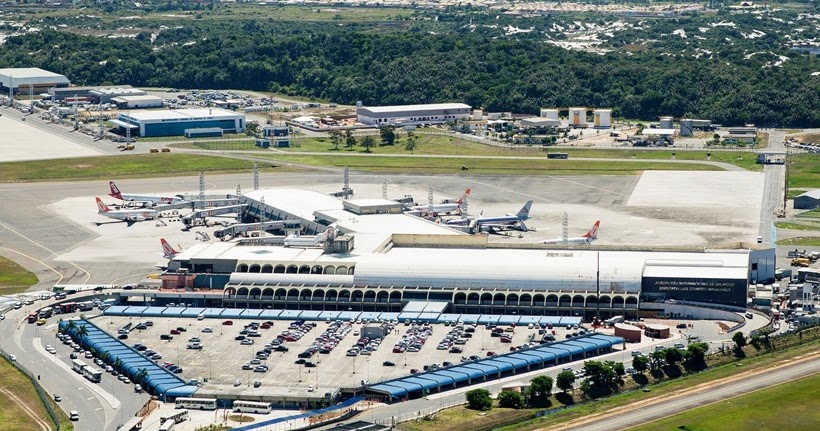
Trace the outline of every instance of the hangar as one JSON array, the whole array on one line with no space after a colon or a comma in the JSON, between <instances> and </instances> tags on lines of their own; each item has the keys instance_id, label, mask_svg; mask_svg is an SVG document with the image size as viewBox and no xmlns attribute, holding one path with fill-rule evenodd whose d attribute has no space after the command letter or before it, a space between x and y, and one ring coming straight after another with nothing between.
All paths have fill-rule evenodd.
<instances>
[{"instance_id":1,"label":"hangar","mask_svg":"<svg viewBox=\"0 0 820 431\"><path fill-rule=\"evenodd\" d=\"M162 278L164 289L194 289L201 293L202 306L293 310L399 312L413 301L445 303L447 313L579 316L637 316L640 301L680 300L745 307L749 280L765 280L774 277L774 260L769 250L706 250L701 252L637 251L551 249L533 243L527 248L498 247L488 242L486 236L464 234L421 218L402 214L374 213L367 210L367 200L353 206L318 192L290 189L270 189L251 192L241 197L248 206L246 217L261 219L299 219L310 233L319 233L331 225L336 233L318 247L287 247L230 243L198 244L174 257Z\"/></svg>"},{"instance_id":2,"label":"hangar","mask_svg":"<svg viewBox=\"0 0 820 431\"><path fill-rule=\"evenodd\" d=\"M36 94L43 93L54 87L69 87L70 81L63 75L37 68L6 68L0 70L0 89L3 93L10 94L11 91L15 94L27 94L32 91Z\"/></svg>"},{"instance_id":3,"label":"hangar","mask_svg":"<svg viewBox=\"0 0 820 431\"><path fill-rule=\"evenodd\" d=\"M808 191L794 198L794 208L797 209L811 210L820 207L820 189L816 189L814 190Z\"/></svg>"},{"instance_id":4,"label":"hangar","mask_svg":"<svg viewBox=\"0 0 820 431\"><path fill-rule=\"evenodd\" d=\"M442 103L436 104L406 105L374 107L357 107L357 120L362 123L377 126L390 124L395 125L439 124L460 119L467 119L471 114L471 106L461 103Z\"/></svg>"},{"instance_id":5,"label":"hangar","mask_svg":"<svg viewBox=\"0 0 820 431\"><path fill-rule=\"evenodd\" d=\"M242 133L245 129L245 115L226 110L211 108L200 108L198 109L168 110L149 110L130 113L121 113L117 119L111 121L121 128L130 128L137 131L139 136L145 137L168 136L183 136L189 130L209 128L220 128L226 133Z\"/></svg>"}]
</instances>

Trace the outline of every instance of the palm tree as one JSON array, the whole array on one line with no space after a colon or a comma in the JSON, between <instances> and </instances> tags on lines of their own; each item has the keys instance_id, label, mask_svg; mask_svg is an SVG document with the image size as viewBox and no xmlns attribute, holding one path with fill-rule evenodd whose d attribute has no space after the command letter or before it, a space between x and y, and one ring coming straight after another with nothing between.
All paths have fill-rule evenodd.
<instances>
[{"instance_id":1,"label":"palm tree","mask_svg":"<svg viewBox=\"0 0 820 431\"><path fill-rule=\"evenodd\" d=\"M73 330L75 330L77 326L74 320L68 320L67 329L70 333Z\"/></svg>"},{"instance_id":2,"label":"palm tree","mask_svg":"<svg viewBox=\"0 0 820 431\"><path fill-rule=\"evenodd\" d=\"M148 376L148 372L146 368L141 368L135 377L135 381L142 383L144 383L144 381L147 377Z\"/></svg>"},{"instance_id":3,"label":"palm tree","mask_svg":"<svg viewBox=\"0 0 820 431\"><path fill-rule=\"evenodd\" d=\"M120 371L123 364L123 363L122 359L118 358L117 358L114 363L114 368Z\"/></svg>"},{"instance_id":4,"label":"palm tree","mask_svg":"<svg viewBox=\"0 0 820 431\"><path fill-rule=\"evenodd\" d=\"M79 338L83 338L87 336L88 334L88 330L86 326L87 325L80 325L77 330L76 333L76 334Z\"/></svg>"},{"instance_id":5,"label":"palm tree","mask_svg":"<svg viewBox=\"0 0 820 431\"><path fill-rule=\"evenodd\" d=\"M108 358L109 359L111 354L110 353L109 351L106 351L101 354L100 359L104 361L104 362L108 362Z\"/></svg>"}]
</instances>

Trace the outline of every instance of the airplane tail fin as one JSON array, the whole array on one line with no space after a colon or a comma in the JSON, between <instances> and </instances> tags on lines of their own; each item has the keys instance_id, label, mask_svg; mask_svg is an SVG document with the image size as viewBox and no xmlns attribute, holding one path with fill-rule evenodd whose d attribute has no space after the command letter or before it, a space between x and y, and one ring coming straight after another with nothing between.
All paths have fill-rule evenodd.
<instances>
[{"instance_id":1,"label":"airplane tail fin","mask_svg":"<svg viewBox=\"0 0 820 431\"><path fill-rule=\"evenodd\" d=\"M456 202L459 206L460 207L469 196L471 191L472 190L468 188L464 193L461 198L456 201Z\"/></svg>"},{"instance_id":2,"label":"airplane tail fin","mask_svg":"<svg viewBox=\"0 0 820 431\"><path fill-rule=\"evenodd\" d=\"M106 213L110 211L110 208L98 197L96 197L96 201L98 210L101 213Z\"/></svg>"},{"instance_id":3,"label":"airplane tail fin","mask_svg":"<svg viewBox=\"0 0 820 431\"><path fill-rule=\"evenodd\" d=\"M599 229L600 221L596 221L595 223L589 231L584 235L583 236L584 238L593 239L597 239L598 229Z\"/></svg>"},{"instance_id":4,"label":"airplane tail fin","mask_svg":"<svg viewBox=\"0 0 820 431\"><path fill-rule=\"evenodd\" d=\"M161 243L162 247L163 255L170 258L174 256L180 252L176 250L163 238L161 238Z\"/></svg>"},{"instance_id":5,"label":"airplane tail fin","mask_svg":"<svg viewBox=\"0 0 820 431\"><path fill-rule=\"evenodd\" d=\"M533 204L533 200L528 200L525 204L519 211L516 215L517 216L519 220L523 221L528 219L532 204Z\"/></svg>"},{"instance_id":6,"label":"airplane tail fin","mask_svg":"<svg viewBox=\"0 0 820 431\"><path fill-rule=\"evenodd\" d=\"M109 196L122 200L122 195L120 191L116 185L113 181L110 181L109 184L110 191Z\"/></svg>"}]
</instances>

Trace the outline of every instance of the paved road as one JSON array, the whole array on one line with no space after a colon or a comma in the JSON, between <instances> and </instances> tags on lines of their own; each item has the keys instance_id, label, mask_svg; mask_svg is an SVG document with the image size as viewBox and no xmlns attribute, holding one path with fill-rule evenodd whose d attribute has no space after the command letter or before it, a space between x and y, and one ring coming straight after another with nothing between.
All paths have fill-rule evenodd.
<instances>
[{"instance_id":1,"label":"paved road","mask_svg":"<svg viewBox=\"0 0 820 431\"><path fill-rule=\"evenodd\" d=\"M773 218L776 211L784 208L785 178L785 165L764 165L763 171L766 176L761 211L759 231L759 235L763 238L763 243L770 243L773 245L776 240L775 231L773 227ZM769 143L766 151L785 151L784 141L786 133L782 131L772 129L768 131L769 135Z\"/></svg>"},{"instance_id":2,"label":"paved road","mask_svg":"<svg viewBox=\"0 0 820 431\"><path fill-rule=\"evenodd\" d=\"M149 399L148 395L135 393L126 385L105 372L100 383L95 385L71 370L70 348L62 344L56 337L56 318L50 318L48 324L42 327L25 323L24 318L30 309L42 307L48 303L39 301L34 305L8 312L4 321L0 322L0 330L4 335L0 340L0 347L9 354L16 356L18 362L39 378L39 382L48 393L61 395L62 400L58 405L66 412L74 410L80 414L80 420L74 424L77 431L113 431L137 412ZM57 355L52 355L43 350L46 345L53 345L57 351ZM92 360L82 359L90 364Z\"/></svg>"},{"instance_id":3,"label":"paved road","mask_svg":"<svg viewBox=\"0 0 820 431\"><path fill-rule=\"evenodd\" d=\"M753 376L724 384L714 386L646 408L639 409L629 412L622 412L609 418L597 418L594 423L565 428L561 429L577 431L589 431L623 429L635 426L705 405L724 400L729 398L787 382L820 372L820 360L816 358L808 361L776 368Z\"/></svg>"}]
</instances>

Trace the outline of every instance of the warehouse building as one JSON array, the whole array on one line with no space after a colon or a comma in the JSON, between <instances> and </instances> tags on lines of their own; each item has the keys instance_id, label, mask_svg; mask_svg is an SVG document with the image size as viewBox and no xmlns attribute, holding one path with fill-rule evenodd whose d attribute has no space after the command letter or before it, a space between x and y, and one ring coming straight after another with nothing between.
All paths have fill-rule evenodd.
<instances>
[{"instance_id":1,"label":"warehouse building","mask_svg":"<svg viewBox=\"0 0 820 431\"><path fill-rule=\"evenodd\" d=\"M112 99L123 97L146 96L147 94L145 91L132 87L128 84L123 86L99 87L93 88L88 92L88 96L92 99L93 103L117 103Z\"/></svg>"},{"instance_id":2,"label":"warehouse building","mask_svg":"<svg viewBox=\"0 0 820 431\"><path fill-rule=\"evenodd\" d=\"M36 94L47 92L50 88L57 87L68 87L71 83L65 76L38 68L6 68L0 70L0 92L7 94L29 94L29 92Z\"/></svg>"},{"instance_id":3,"label":"warehouse building","mask_svg":"<svg viewBox=\"0 0 820 431\"><path fill-rule=\"evenodd\" d=\"M200 305L217 307L398 312L412 301L431 301L446 304L447 313L580 316L591 315L636 317L641 301L677 300L745 307L749 281L774 279L774 259L771 250L726 250L695 252L552 250L536 246L529 248L494 248L488 242L486 236L464 234L420 218L402 214L391 214L382 201L362 200L352 205L313 191L286 189L252 191L241 197L247 206L246 218L300 220L307 234L320 233L330 225L339 236L315 247L288 247L229 243L199 244L181 253L169 262L169 271L163 275L163 287L170 289L181 287L203 289Z\"/></svg>"},{"instance_id":4,"label":"warehouse building","mask_svg":"<svg viewBox=\"0 0 820 431\"><path fill-rule=\"evenodd\" d=\"M375 107L357 107L357 118L360 123L379 126L384 125L395 125L402 126L407 125L438 124L462 119L466 120L470 118L471 112L471 106L460 103L445 103L441 104L406 105Z\"/></svg>"},{"instance_id":5,"label":"warehouse building","mask_svg":"<svg viewBox=\"0 0 820 431\"><path fill-rule=\"evenodd\" d=\"M131 109L154 108L158 108L163 106L162 98L156 96L146 95L135 95L133 96L121 96L112 98L111 101L116 104L119 109Z\"/></svg>"},{"instance_id":6,"label":"warehouse building","mask_svg":"<svg viewBox=\"0 0 820 431\"><path fill-rule=\"evenodd\" d=\"M188 130L218 128L222 129L224 133L241 133L245 131L245 115L227 110L202 108L200 109L166 110L143 111L127 113L121 113L117 119L111 121L124 132L125 127L132 129L132 134L137 134L144 137L167 136L184 136Z\"/></svg>"},{"instance_id":7,"label":"warehouse building","mask_svg":"<svg viewBox=\"0 0 820 431\"><path fill-rule=\"evenodd\" d=\"M804 193L794 198L794 208L796 209L811 210L820 207L820 189L816 189Z\"/></svg>"}]
</instances>

